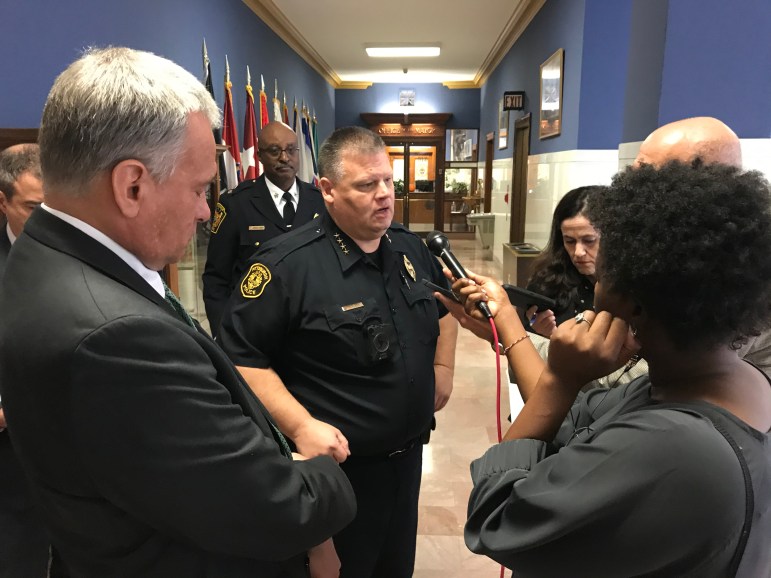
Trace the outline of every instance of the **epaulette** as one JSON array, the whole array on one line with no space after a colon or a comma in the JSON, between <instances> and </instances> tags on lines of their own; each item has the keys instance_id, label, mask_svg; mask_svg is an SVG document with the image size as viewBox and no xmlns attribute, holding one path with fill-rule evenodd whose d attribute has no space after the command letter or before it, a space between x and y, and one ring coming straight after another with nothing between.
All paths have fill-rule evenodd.
<instances>
[{"instance_id":1,"label":"epaulette","mask_svg":"<svg viewBox=\"0 0 771 578\"><path fill-rule=\"evenodd\" d=\"M270 255L271 260L277 264L293 252L311 243L317 239L324 236L324 231L321 219L317 218L310 221L292 232L275 237L269 241L260 249L260 253Z\"/></svg>"},{"instance_id":2,"label":"epaulette","mask_svg":"<svg viewBox=\"0 0 771 578\"><path fill-rule=\"evenodd\" d=\"M248 179L250 180L243 181L237 185L237 187L232 190L228 195L228 196L232 197L236 196L245 191L251 190L257 182L257 179Z\"/></svg>"}]
</instances>

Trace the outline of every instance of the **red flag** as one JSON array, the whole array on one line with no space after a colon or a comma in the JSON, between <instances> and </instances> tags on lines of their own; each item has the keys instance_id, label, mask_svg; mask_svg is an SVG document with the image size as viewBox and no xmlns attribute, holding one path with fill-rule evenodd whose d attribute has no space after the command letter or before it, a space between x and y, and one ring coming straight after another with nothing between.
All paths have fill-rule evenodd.
<instances>
[{"instance_id":1,"label":"red flag","mask_svg":"<svg viewBox=\"0 0 771 578\"><path fill-rule=\"evenodd\" d=\"M228 147L223 153L225 164L227 183L228 189L231 190L237 186L241 179L241 161L238 141L238 137L233 109L230 77L229 72L229 64L226 57L225 94L225 99L223 115L223 144Z\"/></svg>"},{"instance_id":2,"label":"red flag","mask_svg":"<svg viewBox=\"0 0 771 578\"><path fill-rule=\"evenodd\" d=\"M254 101L252 87L250 83L250 75L248 65L247 68L246 101L246 109L243 134L244 136L244 148L242 158L242 166L245 180L255 179L259 176L261 172L256 159L257 137L256 122L254 110Z\"/></svg>"},{"instance_id":3,"label":"red flag","mask_svg":"<svg viewBox=\"0 0 771 578\"><path fill-rule=\"evenodd\" d=\"M260 106L260 127L261 129L270 122L268 117L267 98L264 87L264 81L262 75L261 76Z\"/></svg>"}]
</instances>

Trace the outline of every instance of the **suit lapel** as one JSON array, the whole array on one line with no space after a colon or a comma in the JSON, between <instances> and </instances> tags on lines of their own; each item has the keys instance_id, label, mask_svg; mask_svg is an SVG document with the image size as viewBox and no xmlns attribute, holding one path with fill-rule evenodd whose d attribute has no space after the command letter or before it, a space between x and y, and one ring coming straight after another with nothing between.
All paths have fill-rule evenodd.
<instances>
[{"instance_id":1,"label":"suit lapel","mask_svg":"<svg viewBox=\"0 0 771 578\"><path fill-rule=\"evenodd\" d=\"M57 251L64 252L98 270L105 275L130 288L161 307L177 319L178 315L168 303L135 271L112 251L78 229L42 209L34 212L25 225L22 235L27 235Z\"/></svg>"},{"instance_id":2,"label":"suit lapel","mask_svg":"<svg viewBox=\"0 0 771 578\"><path fill-rule=\"evenodd\" d=\"M275 204L271 196L265 181L265 176L263 175L256 181L254 189L250 199L254 207L267 219L283 230L288 230L284 222L283 216L279 214Z\"/></svg>"}]
</instances>

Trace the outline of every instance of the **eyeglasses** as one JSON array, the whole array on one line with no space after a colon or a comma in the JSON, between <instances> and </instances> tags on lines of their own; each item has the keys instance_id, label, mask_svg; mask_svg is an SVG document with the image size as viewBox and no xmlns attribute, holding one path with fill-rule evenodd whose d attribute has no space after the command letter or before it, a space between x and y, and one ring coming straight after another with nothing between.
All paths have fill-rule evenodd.
<instances>
[{"instance_id":1,"label":"eyeglasses","mask_svg":"<svg viewBox=\"0 0 771 578\"><path fill-rule=\"evenodd\" d=\"M292 157L298 153L299 149L297 146L291 145L283 149L277 146L272 146L265 148L259 148L259 150L262 154L266 154L270 156L275 158L279 158L282 153L286 153L288 157Z\"/></svg>"}]
</instances>

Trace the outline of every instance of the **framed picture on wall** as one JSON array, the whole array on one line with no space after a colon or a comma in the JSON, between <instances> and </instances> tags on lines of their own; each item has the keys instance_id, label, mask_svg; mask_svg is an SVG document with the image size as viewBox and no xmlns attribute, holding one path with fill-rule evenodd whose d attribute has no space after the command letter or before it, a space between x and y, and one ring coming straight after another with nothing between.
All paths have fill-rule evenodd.
<instances>
[{"instance_id":1,"label":"framed picture on wall","mask_svg":"<svg viewBox=\"0 0 771 578\"><path fill-rule=\"evenodd\" d=\"M499 149L506 149L508 144L508 133L509 115L509 111L504 109L504 101L503 97L499 102L498 146Z\"/></svg>"},{"instance_id":2,"label":"framed picture on wall","mask_svg":"<svg viewBox=\"0 0 771 578\"><path fill-rule=\"evenodd\" d=\"M478 129L451 129L446 131L446 161L453 162L461 162L466 161L477 162L478 138Z\"/></svg>"},{"instance_id":3,"label":"framed picture on wall","mask_svg":"<svg viewBox=\"0 0 771 578\"><path fill-rule=\"evenodd\" d=\"M563 93L564 49L559 49L540 66L540 105L539 138L542 139L556 136L561 134L562 103Z\"/></svg>"}]
</instances>

